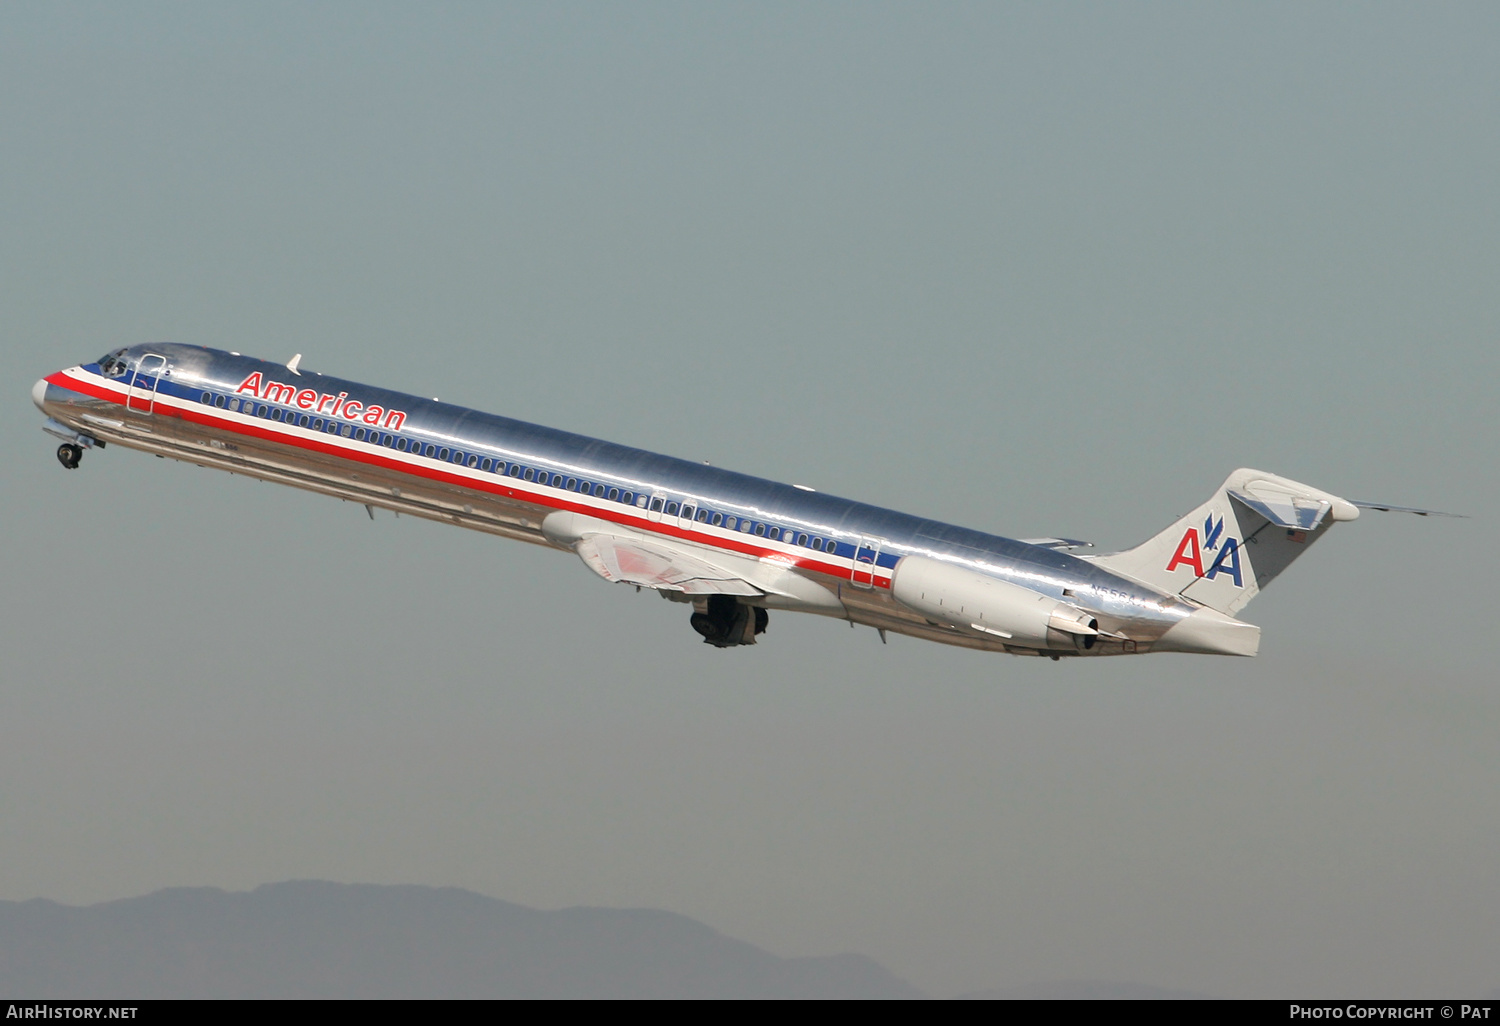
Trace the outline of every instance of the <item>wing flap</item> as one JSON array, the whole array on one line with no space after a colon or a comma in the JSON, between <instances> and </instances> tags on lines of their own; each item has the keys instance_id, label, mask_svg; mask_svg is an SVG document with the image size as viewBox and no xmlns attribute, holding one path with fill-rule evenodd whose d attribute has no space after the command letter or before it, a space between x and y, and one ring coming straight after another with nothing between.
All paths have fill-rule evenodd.
<instances>
[{"instance_id":1,"label":"wing flap","mask_svg":"<svg viewBox=\"0 0 1500 1026\"><path fill-rule=\"evenodd\" d=\"M708 562L674 548L637 538L625 538L602 534L593 534L582 538L573 546L581 559L597 574L607 580L667 591L677 591L692 595L722 594L749 597L762 597L765 592L739 577Z\"/></svg>"}]
</instances>

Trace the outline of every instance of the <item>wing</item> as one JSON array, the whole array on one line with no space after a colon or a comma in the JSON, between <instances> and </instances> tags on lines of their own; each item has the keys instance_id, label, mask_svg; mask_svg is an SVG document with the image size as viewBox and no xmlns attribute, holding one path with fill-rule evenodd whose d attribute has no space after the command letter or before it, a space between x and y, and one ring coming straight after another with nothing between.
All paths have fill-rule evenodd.
<instances>
[{"instance_id":1,"label":"wing","mask_svg":"<svg viewBox=\"0 0 1500 1026\"><path fill-rule=\"evenodd\" d=\"M837 591L806 577L782 560L730 552L642 533L623 526L573 512L556 510L542 520L542 533L553 544L577 553L588 568L606 580L690 595L729 595L745 597L754 605L760 599L773 600L777 607L842 615L846 612Z\"/></svg>"},{"instance_id":2,"label":"wing","mask_svg":"<svg viewBox=\"0 0 1500 1026\"><path fill-rule=\"evenodd\" d=\"M763 591L732 573L676 548L635 537L627 538L603 534L592 534L581 538L573 547L585 564L605 580L695 595L721 594L750 597L764 596Z\"/></svg>"}]
</instances>

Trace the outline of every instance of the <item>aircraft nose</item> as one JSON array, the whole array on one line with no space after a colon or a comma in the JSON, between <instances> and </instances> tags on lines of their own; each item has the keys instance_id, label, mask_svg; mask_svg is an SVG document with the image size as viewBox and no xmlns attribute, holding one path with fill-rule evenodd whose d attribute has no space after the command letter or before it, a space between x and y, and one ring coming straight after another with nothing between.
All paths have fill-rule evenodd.
<instances>
[{"instance_id":1,"label":"aircraft nose","mask_svg":"<svg viewBox=\"0 0 1500 1026\"><path fill-rule=\"evenodd\" d=\"M40 379L34 385L31 391L31 396L35 405L44 412L47 410L45 404L48 385L47 379Z\"/></svg>"}]
</instances>

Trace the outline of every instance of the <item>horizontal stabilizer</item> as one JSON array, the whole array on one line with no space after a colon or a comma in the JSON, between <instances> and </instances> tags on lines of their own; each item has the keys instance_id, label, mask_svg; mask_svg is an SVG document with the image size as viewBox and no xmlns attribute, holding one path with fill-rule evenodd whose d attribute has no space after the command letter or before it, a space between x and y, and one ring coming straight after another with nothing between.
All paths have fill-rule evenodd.
<instances>
[{"instance_id":1,"label":"horizontal stabilizer","mask_svg":"<svg viewBox=\"0 0 1500 1026\"><path fill-rule=\"evenodd\" d=\"M1092 548L1094 543L1081 540L1051 537L1033 538L1018 539L1022 543L1064 551L1069 551L1080 548Z\"/></svg>"},{"instance_id":2,"label":"horizontal stabilizer","mask_svg":"<svg viewBox=\"0 0 1500 1026\"><path fill-rule=\"evenodd\" d=\"M1453 518L1468 518L1467 515L1417 508L1399 506L1390 504L1356 500L1349 500L1356 507L1384 512L1395 512L1408 513L1423 516L1435 516Z\"/></svg>"}]
</instances>

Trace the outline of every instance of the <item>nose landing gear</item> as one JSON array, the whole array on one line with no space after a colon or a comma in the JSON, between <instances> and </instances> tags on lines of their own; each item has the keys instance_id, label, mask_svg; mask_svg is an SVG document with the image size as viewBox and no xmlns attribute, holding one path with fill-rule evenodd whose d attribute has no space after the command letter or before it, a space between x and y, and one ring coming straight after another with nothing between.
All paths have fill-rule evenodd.
<instances>
[{"instance_id":1,"label":"nose landing gear","mask_svg":"<svg viewBox=\"0 0 1500 1026\"><path fill-rule=\"evenodd\" d=\"M59 461L65 469L76 469L80 464L83 453L82 447L72 443L64 443L58 447L56 454Z\"/></svg>"}]
</instances>

